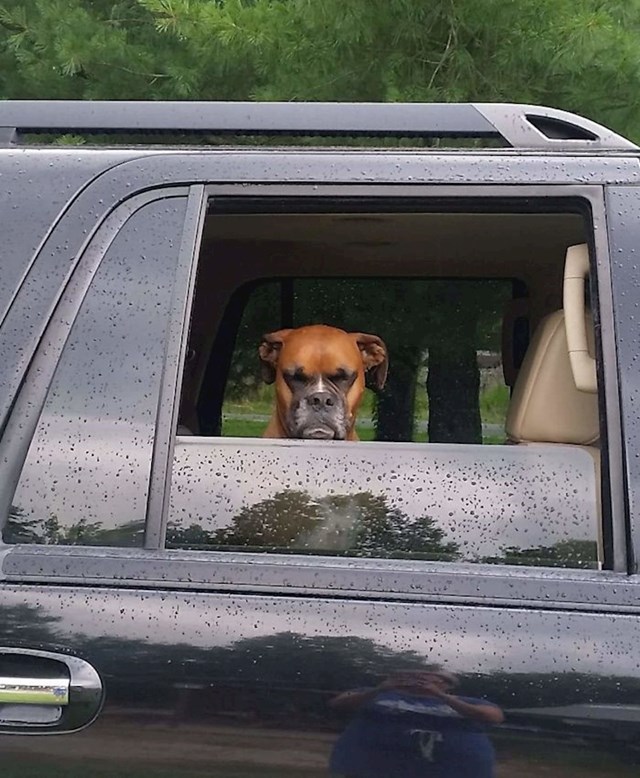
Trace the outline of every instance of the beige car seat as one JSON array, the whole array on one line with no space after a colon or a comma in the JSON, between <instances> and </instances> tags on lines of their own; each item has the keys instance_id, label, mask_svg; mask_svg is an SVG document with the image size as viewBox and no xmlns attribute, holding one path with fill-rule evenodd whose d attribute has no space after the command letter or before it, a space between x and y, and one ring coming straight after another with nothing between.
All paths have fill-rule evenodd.
<instances>
[{"instance_id":1,"label":"beige car seat","mask_svg":"<svg viewBox=\"0 0 640 778\"><path fill-rule=\"evenodd\" d=\"M597 448L599 437L598 395L580 391L575 386L568 353L563 311L559 310L545 317L538 326L531 341L516 380L506 420L506 431L508 439L515 443L540 442L568 444ZM590 337L589 349L594 354L593 327L590 316L588 330Z\"/></svg>"},{"instance_id":2,"label":"beige car seat","mask_svg":"<svg viewBox=\"0 0 640 778\"><path fill-rule=\"evenodd\" d=\"M598 394L580 391L576 388L570 364L563 310L558 310L544 317L536 329L517 377L509 407L505 427L509 443L529 445L539 443L555 444L580 447L590 454L594 463L595 488L598 514L600 516L600 468ZM593 322L589 312L587 318L588 347L591 356L595 356ZM602 560L602 546L601 527L597 526L598 554Z\"/></svg>"}]
</instances>

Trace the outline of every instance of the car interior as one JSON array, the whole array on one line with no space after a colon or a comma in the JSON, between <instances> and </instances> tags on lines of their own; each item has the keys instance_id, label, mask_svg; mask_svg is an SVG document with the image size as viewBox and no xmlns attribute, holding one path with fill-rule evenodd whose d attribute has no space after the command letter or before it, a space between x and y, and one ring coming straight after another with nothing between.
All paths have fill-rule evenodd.
<instances>
[{"instance_id":1,"label":"car interior","mask_svg":"<svg viewBox=\"0 0 640 778\"><path fill-rule=\"evenodd\" d=\"M238 325L238 312L233 295L244 287L261 279L366 277L370 279L403 278L518 279L526 292L526 301L515 299L503 312L506 331L503 352L513 340L513 330L526 318L530 332L548 314L562 308L564 258L568 246L586 242L586 226L582 214L534 213L223 213L213 213L206 219L202 240L195 299L191 318L188 356L183 383L180 425L194 435L207 434L202 428L197 406L223 396L220 386L204 386L208 366L213 359L218 382L225 382L230 355L222 353ZM513 354L503 353L502 362L509 385L514 383ZM273 312L273 329L283 326L280 307Z\"/></svg>"}]
</instances>

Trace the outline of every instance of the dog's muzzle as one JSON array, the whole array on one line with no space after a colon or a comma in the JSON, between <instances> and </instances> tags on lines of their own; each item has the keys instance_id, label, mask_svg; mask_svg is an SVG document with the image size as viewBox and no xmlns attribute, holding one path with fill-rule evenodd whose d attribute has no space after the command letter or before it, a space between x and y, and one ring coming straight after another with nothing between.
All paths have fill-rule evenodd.
<instances>
[{"instance_id":1,"label":"dog's muzzle","mask_svg":"<svg viewBox=\"0 0 640 778\"><path fill-rule=\"evenodd\" d=\"M294 437L306 439L325 440L335 439L342 440L346 438L347 428L347 411L346 398L333 386L321 386L305 392L298 397L294 397L290 411L291 417L289 427Z\"/></svg>"}]
</instances>

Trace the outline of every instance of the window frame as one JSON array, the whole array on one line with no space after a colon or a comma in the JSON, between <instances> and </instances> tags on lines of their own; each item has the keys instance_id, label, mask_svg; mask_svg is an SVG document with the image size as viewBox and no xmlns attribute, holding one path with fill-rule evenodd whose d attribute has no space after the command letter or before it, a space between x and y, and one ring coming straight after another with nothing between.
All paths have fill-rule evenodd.
<instances>
[{"instance_id":1,"label":"window frame","mask_svg":"<svg viewBox=\"0 0 640 778\"><path fill-rule=\"evenodd\" d=\"M621 451L622 442L617 381L617 366L603 185L546 184L522 185L432 185L348 184L344 185L294 184L221 184L195 187L202 206L191 215L201 223L209 200L218 197L312 197L393 198L407 196L423 199L528 199L581 199L590 206L592 226L590 249L595 250L602 361L599 368L604 394L608 447L603 462L603 500L609 499L611 522L604 522L605 542L611 562L609 570L594 571L461 563L418 562L391 560L219 552L165 550L163 546L168 514L168 498L177 409L197 263L200 231L190 244L185 240L181 249L192 265L184 277L182 290L175 295L176 314L172 318L168 355L157 419L158 426L151 475L155 498L148 503L145 549L22 546L6 548L3 570L6 579L33 582L51 581L101 585L117 582L123 586L158 586L204 590L309 593L318 596L376 597L518 605L596 609L608 604L626 610L638 602L635 587L627 576L627 519Z\"/></svg>"},{"instance_id":2,"label":"window frame","mask_svg":"<svg viewBox=\"0 0 640 778\"><path fill-rule=\"evenodd\" d=\"M348 197L355 201L377 197L382 201L402 197L414 197L419 200L492 200L496 205L499 201L519 199L582 199L591 210L590 239L590 252L595 252L598 298L597 328L600 334L603 360L599 366L600 385L604 388L605 430L603 450L608 454L602 457L603 488L602 493L603 531L606 568L616 572L626 571L626 519L624 511L624 487L621 458L614 455L621 450L621 434L617 386L617 366L615 358L615 340L612 325L611 279L609 274L608 245L604 208L604 189L600 186L484 186L460 188L446 185L394 187L376 185L355 187L349 186L261 185L209 185L206 194L207 207L217 198L237 197L240 202L252 197L270 199L305 197L315 200ZM161 538L163 546L168 520L169 503L167 498L162 507L162 514L148 515L148 521L156 522L153 531L153 538ZM171 475L169 462L167 468L158 479L163 481L169 494ZM174 399L174 416L181 397L177 395ZM193 293L187 307L189 320L193 301ZM189 334L182 332L182 337L185 341Z\"/></svg>"},{"instance_id":3,"label":"window frame","mask_svg":"<svg viewBox=\"0 0 640 778\"><path fill-rule=\"evenodd\" d=\"M606 187L605 196L607 207L607 226L610 244L610 255L616 257L609 270L616 301L611 314L616 332L616 355L619 374L619 422L624 430L619 451L620 458L624 463L625 486L623 495L629 520L628 527L627 561L630 574L640 574L640 482L638 478L640 462L640 445L638 435L638 368L637 361L639 328L636 307L639 274L636 258L638 243L640 239L640 206L638 185L628 186L617 183Z\"/></svg>"}]
</instances>

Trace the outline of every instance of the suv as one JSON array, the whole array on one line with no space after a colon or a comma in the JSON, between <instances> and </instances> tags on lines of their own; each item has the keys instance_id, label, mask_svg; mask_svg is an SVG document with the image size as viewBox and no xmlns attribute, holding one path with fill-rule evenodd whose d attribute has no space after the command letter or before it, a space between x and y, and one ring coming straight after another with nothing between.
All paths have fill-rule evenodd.
<instances>
[{"instance_id":1,"label":"suv","mask_svg":"<svg viewBox=\"0 0 640 778\"><path fill-rule=\"evenodd\" d=\"M381 776L619 778L638 775L640 720L640 616L637 550L640 543L640 256L640 148L590 121L552 109L521 105L1 102L0 319L0 745L5 776L123 776ZM263 438L274 401L273 386L261 383L258 348L265 334L318 323L376 336L388 353L388 381L368 382L357 421L358 441Z\"/></svg>"}]
</instances>

